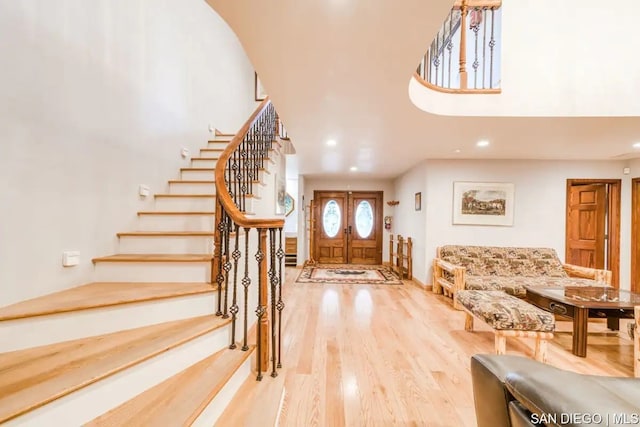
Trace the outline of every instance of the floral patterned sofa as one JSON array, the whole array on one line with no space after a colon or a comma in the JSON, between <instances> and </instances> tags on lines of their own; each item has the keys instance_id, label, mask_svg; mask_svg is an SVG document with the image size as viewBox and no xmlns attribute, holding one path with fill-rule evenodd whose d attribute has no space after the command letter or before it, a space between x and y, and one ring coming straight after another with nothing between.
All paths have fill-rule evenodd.
<instances>
[{"instance_id":1,"label":"floral patterned sofa","mask_svg":"<svg viewBox=\"0 0 640 427\"><path fill-rule=\"evenodd\" d=\"M468 289L481 290L501 290L518 297L525 297L525 285L536 286L587 286L594 285L607 286L611 284L611 271L588 268L561 263L554 249L548 248L505 247L479 246L449 245L438 248L433 264L433 291L453 297L458 290Z\"/></svg>"}]
</instances>

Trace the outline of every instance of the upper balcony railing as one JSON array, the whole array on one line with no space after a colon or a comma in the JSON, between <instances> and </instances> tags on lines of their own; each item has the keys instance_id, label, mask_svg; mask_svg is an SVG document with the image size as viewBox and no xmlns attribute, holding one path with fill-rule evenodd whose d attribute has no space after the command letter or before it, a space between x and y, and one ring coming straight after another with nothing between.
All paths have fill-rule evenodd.
<instances>
[{"instance_id":1,"label":"upper balcony railing","mask_svg":"<svg viewBox=\"0 0 640 427\"><path fill-rule=\"evenodd\" d=\"M417 70L417 78L426 86L435 90L451 93L500 93L501 13L501 0L457 0L420 63Z\"/></svg>"}]
</instances>

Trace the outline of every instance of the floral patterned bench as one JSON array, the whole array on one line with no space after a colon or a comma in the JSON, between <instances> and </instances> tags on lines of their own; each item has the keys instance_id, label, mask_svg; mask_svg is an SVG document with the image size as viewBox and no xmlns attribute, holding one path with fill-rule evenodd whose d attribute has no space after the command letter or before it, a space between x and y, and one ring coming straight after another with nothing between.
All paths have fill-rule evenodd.
<instances>
[{"instance_id":1,"label":"floral patterned bench","mask_svg":"<svg viewBox=\"0 0 640 427\"><path fill-rule=\"evenodd\" d=\"M555 328L555 319L553 314L540 309L521 299L500 291L461 290L455 294L455 299L466 313L465 330L473 332L473 321L475 317L483 321L495 330L495 349L497 354L506 354L506 337L514 337L535 338L535 359L542 362L546 362L546 351L547 341L553 338L553 332Z\"/></svg>"},{"instance_id":2,"label":"floral patterned bench","mask_svg":"<svg viewBox=\"0 0 640 427\"><path fill-rule=\"evenodd\" d=\"M433 292L453 296L456 292L463 289L484 290L501 290L520 298L525 296L525 286L605 286L611 284L611 271L594 269L561 263L554 249L548 248L502 247L449 245L438 248L433 264ZM457 305L454 299L454 307L460 309Z\"/></svg>"}]
</instances>

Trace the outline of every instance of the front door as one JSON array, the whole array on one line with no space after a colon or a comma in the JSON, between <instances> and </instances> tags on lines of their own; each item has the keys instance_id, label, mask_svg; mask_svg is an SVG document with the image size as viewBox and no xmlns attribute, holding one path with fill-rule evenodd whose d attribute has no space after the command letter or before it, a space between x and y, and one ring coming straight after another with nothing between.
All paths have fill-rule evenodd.
<instances>
[{"instance_id":1,"label":"front door","mask_svg":"<svg viewBox=\"0 0 640 427\"><path fill-rule=\"evenodd\" d=\"M383 196L382 192L315 191L314 196L315 215L314 234L314 253L319 263L326 263L382 264L382 206Z\"/></svg>"}]
</instances>

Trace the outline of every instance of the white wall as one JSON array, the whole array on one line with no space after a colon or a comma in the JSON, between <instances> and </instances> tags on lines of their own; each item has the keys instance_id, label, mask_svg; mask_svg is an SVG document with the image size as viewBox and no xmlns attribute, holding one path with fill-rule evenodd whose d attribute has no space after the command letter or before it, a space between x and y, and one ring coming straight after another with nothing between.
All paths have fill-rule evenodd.
<instances>
[{"instance_id":1,"label":"white wall","mask_svg":"<svg viewBox=\"0 0 640 427\"><path fill-rule=\"evenodd\" d=\"M427 258L425 254L427 237L427 206L432 202L427 196L426 162L422 162L412 168L394 181L395 200L399 201L399 204L391 208L393 219L391 232L395 235L399 234L405 237L411 237L413 242L413 276L423 284L430 283L430 279L427 279L427 271L425 267ZM415 196L417 192L421 192L422 206L418 212L415 208Z\"/></svg>"},{"instance_id":2,"label":"white wall","mask_svg":"<svg viewBox=\"0 0 640 427\"><path fill-rule=\"evenodd\" d=\"M236 131L253 111L253 69L236 36L205 2L198 0L77 0L56 1L30 0L0 0L0 138L4 150L0 163L0 306L90 281L93 269L90 258L115 252L116 232L133 229L137 211L151 208L153 200L138 200L138 184L149 184L153 192L166 192L167 179L177 178L179 166L189 163L179 157L180 149L188 146L193 154L206 145L209 124L225 131ZM66 269L61 266L62 250L80 250L81 265Z\"/></svg>"},{"instance_id":3,"label":"white wall","mask_svg":"<svg viewBox=\"0 0 640 427\"><path fill-rule=\"evenodd\" d=\"M298 201L299 200L298 193L299 188L298 182L298 178L291 178L287 177L286 182L286 190L289 195L293 198L294 202L294 208L293 212L286 217L285 220L284 232L292 236L297 235L298 231L298 212L301 207Z\"/></svg>"},{"instance_id":4,"label":"white wall","mask_svg":"<svg viewBox=\"0 0 640 427\"><path fill-rule=\"evenodd\" d=\"M640 82L636 77L640 72L640 58L635 54L640 48L640 39L637 35L636 24L640 16L636 3L632 0L605 2L594 0L577 1L524 0L515 2L504 2L502 8L502 95L449 95L429 90L412 79L409 90L411 99L420 109L437 114L468 116L636 116L640 114L640 104L636 95L640 90Z\"/></svg>"},{"instance_id":5,"label":"white wall","mask_svg":"<svg viewBox=\"0 0 640 427\"><path fill-rule=\"evenodd\" d=\"M564 260L565 240L566 191L566 180L570 178L601 178L622 179L620 286L627 289L629 285L630 251L630 179L622 173L623 162L606 161L579 161L491 160L487 161L465 160L428 160L421 166L426 177L426 195L422 197L426 208L426 240L425 257L422 263L416 255L414 265L414 273L418 278L421 269L427 270L427 277L430 278L430 265L437 247L446 244L455 244L509 246L541 246L554 248L560 257ZM510 227L452 225L453 181L510 182L515 184L514 226ZM415 168L396 181L396 194L410 194L419 179L420 171Z\"/></svg>"},{"instance_id":6,"label":"white wall","mask_svg":"<svg viewBox=\"0 0 640 427\"><path fill-rule=\"evenodd\" d=\"M299 186L303 191L305 203L308 205L310 201L314 199L314 190L334 190L357 191L383 191L383 217L389 215L393 215L393 208L385 203L390 200L395 200L395 190L392 180L378 180L372 179L368 180L350 179L319 179L305 176L304 180L299 182ZM306 238L302 238L299 233L299 251L298 264L307 259L309 251L309 243ZM389 260L389 231L383 230L383 263ZM305 217L309 214L307 208ZM306 228L299 226L299 230ZM301 246L300 242L305 242ZM300 256L302 251L302 257Z\"/></svg>"}]
</instances>

